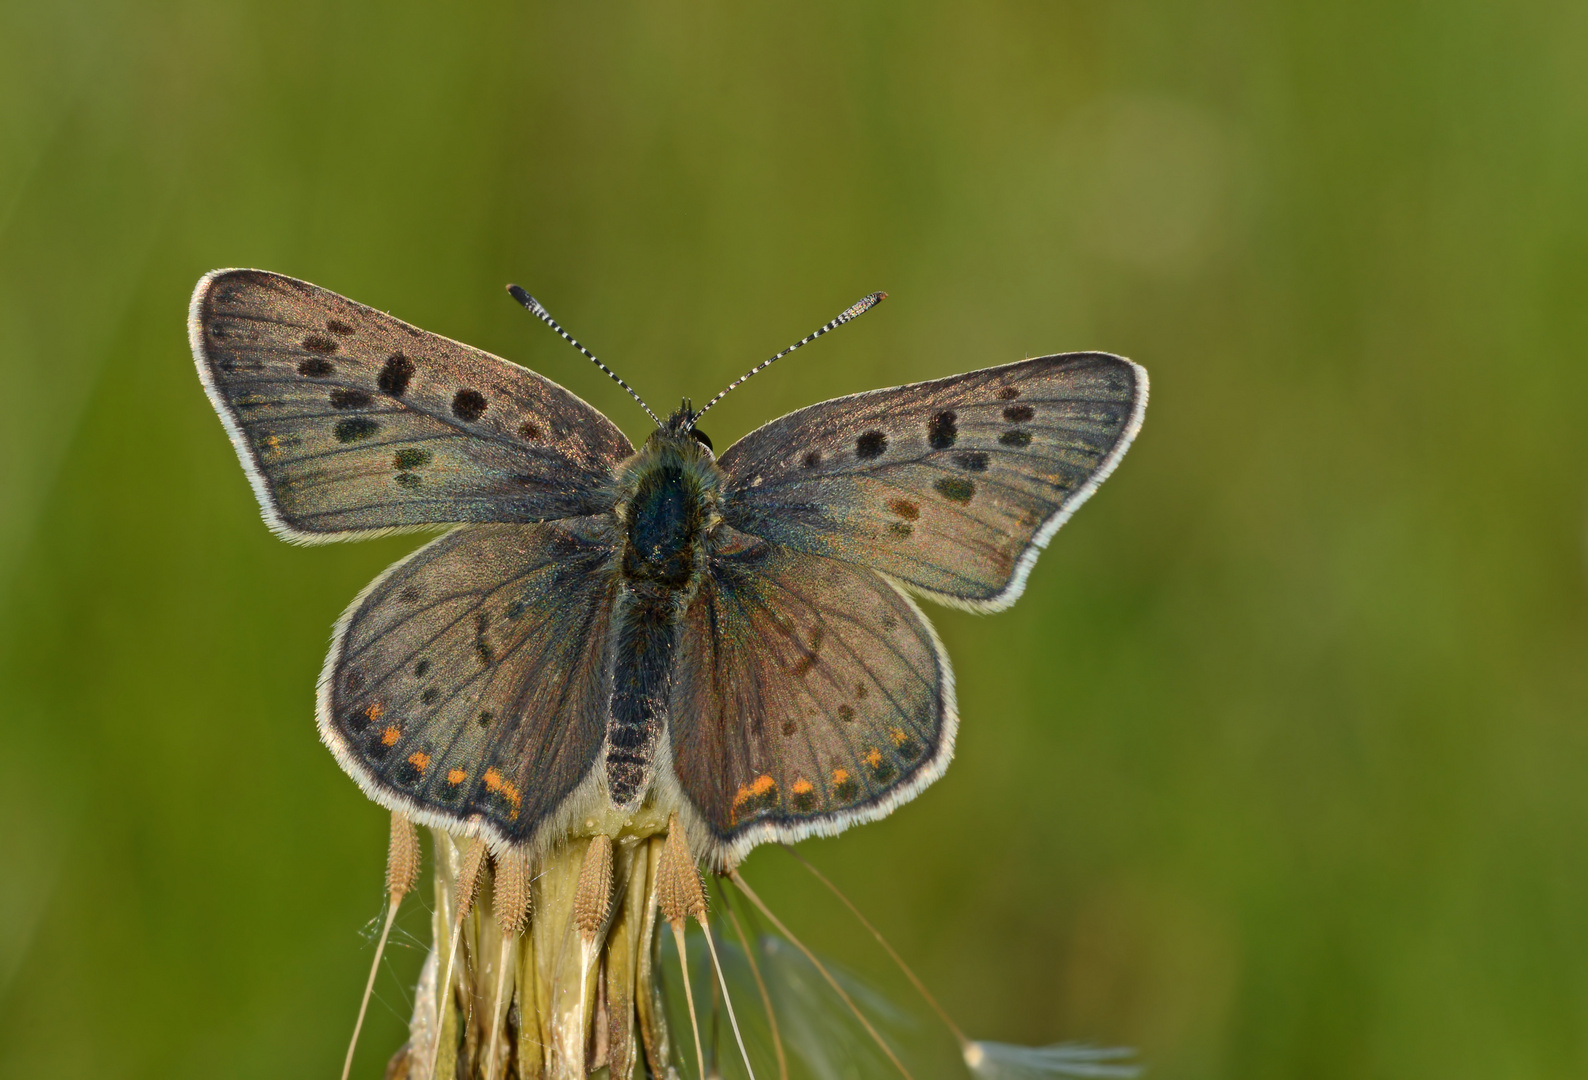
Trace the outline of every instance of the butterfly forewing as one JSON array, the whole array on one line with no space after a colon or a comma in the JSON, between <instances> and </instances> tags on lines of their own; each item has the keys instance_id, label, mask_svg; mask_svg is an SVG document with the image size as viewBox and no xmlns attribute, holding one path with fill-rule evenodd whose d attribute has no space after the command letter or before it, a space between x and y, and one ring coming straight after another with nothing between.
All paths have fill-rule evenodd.
<instances>
[{"instance_id":1,"label":"butterfly forewing","mask_svg":"<svg viewBox=\"0 0 1588 1080\"><path fill-rule=\"evenodd\" d=\"M684 617L674 666L670 738L673 771L683 792L715 839L718 861L731 862L754 844L769 839L791 840L880 816L938 775L950 755L956 721L949 664L929 625L900 590L872 571L745 537L732 552L712 557L710 571Z\"/></svg>"},{"instance_id":2,"label":"butterfly forewing","mask_svg":"<svg viewBox=\"0 0 1588 1080\"><path fill-rule=\"evenodd\" d=\"M723 453L720 464L730 477L721 512L728 523L746 533L879 570L945 602L990 609L1011 604L1023 587L1025 576L1048 537L1111 471L1138 429L1147 396L1146 373L1138 365L1110 354L1080 353L1043 357L954 377L842 398L798 410L753 432Z\"/></svg>"},{"instance_id":3,"label":"butterfly forewing","mask_svg":"<svg viewBox=\"0 0 1588 1080\"><path fill-rule=\"evenodd\" d=\"M539 524L463 526L428 544L380 577L343 617L322 678L319 719L322 735L348 770L383 804L408 811L421 820L455 827L478 815L501 841L526 842L589 773L599 756L608 717L611 616L616 580L607 525L593 518Z\"/></svg>"},{"instance_id":4,"label":"butterfly forewing","mask_svg":"<svg viewBox=\"0 0 1588 1080\"><path fill-rule=\"evenodd\" d=\"M613 423L574 395L533 372L296 279L256 270L224 270L202 278L193 297L189 329L199 373L248 470L272 528L298 540L331 539L348 532L460 522L537 521L598 512L614 466L633 449Z\"/></svg>"}]
</instances>

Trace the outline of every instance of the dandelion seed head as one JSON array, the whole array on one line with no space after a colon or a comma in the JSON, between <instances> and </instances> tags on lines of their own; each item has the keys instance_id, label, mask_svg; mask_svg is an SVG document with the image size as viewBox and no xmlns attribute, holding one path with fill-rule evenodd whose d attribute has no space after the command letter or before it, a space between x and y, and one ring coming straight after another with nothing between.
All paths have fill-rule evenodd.
<instances>
[{"instance_id":1,"label":"dandelion seed head","mask_svg":"<svg viewBox=\"0 0 1588 1080\"><path fill-rule=\"evenodd\" d=\"M1102 1048L1076 1043L1061 1043L1042 1047L978 1040L964 1044L962 1056L971 1073L982 1080L1040 1080L1051 1077L1081 1078L1085 1080L1126 1080L1141 1075L1140 1067L1128 1061L1135 1052L1126 1048Z\"/></svg>"}]
</instances>

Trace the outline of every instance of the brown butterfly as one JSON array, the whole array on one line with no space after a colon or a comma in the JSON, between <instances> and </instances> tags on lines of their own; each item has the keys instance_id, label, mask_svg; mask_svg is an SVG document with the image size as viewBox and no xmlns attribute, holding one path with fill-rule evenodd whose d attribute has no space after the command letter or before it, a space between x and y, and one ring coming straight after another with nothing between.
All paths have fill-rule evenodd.
<instances>
[{"instance_id":1,"label":"brown butterfly","mask_svg":"<svg viewBox=\"0 0 1588 1080\"><path fill-rule=\"evenodd\" d=\"M535 848L571 819L650 806L681 813L696 852L724 867L764 840L790 841L881 817L943 773L953 750L957 718L950 661L911 594L971 610L996 611L1016 600L1043 545L1115 467L1141 425L1149 383L1142 367L1109 353L1060 354L815 404L768 423L716 456L687 401L636 450L607 417L534 372L292 278L256 270L219 270L200 280L191 303L190 335L200 377L235 446L272 530L297 543L358 538L396 529L456 526L382 573L341 617L319 684L318 728L340 763L376 801L426 824ZM883 298L875 293L779 356L856 316ZM514 291L525 306L562 333L533 297Z\"/></svg>"}]
</instances>

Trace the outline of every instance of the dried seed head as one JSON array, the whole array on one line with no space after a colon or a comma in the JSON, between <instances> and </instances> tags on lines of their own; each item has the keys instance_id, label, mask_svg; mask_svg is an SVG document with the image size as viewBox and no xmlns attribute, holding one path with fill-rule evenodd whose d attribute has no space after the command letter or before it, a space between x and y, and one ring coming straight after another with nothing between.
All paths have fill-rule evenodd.
<instances>
[{"instance_id":1,"label":"dried seed head","mask_svg":"<svg viewBox=\"0 0 1588 1080\"><path fill-rule=\"evenodd\" d=\"M696 862L691 854L678 818L675 813L671 819L657 869L657 901L664 918L676 929L681 928L688 917L705 918L706 902Z\"/></svg>"},{"instance_id":2,"label":"dried seed head","mask_svg":"<svg viewBox=\"0 0 1588 1080\"><path fill-rule=\"evenodd\" d=\"M473 907L486 863L487 847L483 839L476 837L471 840L460 865L456 888L455 923L461 924Z\"/></svg>"},{"instance_id":3,"label":"dried seed head","mask_svg":"<svg viewBox=\"0 0 1588 1080\"><path fill-rule=\"evenodd\" d=\"M421 859L419 843L415 827L409 819L394 811L391 815L391 827L386 874L386 883L389 896L388 909L344 1064L342 1080L347 1080L382 956L401 901L417 882Z\"/></svg>"},{"instance_id":4,"label":"dried seed head","mask_svg":"<svg viewBox=\"0 0 1588 1080\"><path fill-rule=\"evenodd\" d=\"M386 874L386 886L394 908L417 883L421 865L421 852L417 831L411 820L394 811L391 815L391 827Z\"/></svg>"},{"instance_id":5,"label":"dried seed head","mask_svg":"<svg viewBox=\"0 0 1588 1080\"><path fill-rule=\"evenodd\" d=\"M495 920L503 938L511 938L521 933L528 921L530 901L530 882L529 861L526 855L516 850L510 850L495 861L495 874L492 898Z\"/></svg>"},{"instance_id":6,"label":"dried seed head","mask_svg":"<svg viewBox=\"0 0 1588 1080\"><path fill-rule=\"evenodd\" d=\"M604 834L597 834L592 840L585 854L574 898L574 919L586 941L595 939L605 926L610 907L613 876L613 846L611 838Z\"/></svg>"}]
</instances>

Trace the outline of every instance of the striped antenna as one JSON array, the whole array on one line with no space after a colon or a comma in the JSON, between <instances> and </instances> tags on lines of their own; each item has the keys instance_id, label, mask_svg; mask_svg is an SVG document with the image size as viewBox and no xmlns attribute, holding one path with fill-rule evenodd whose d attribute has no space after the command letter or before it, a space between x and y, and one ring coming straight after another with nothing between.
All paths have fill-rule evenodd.
<instances>
[{"instance_id":1,"label":"striped antenna","mask_svg":"<svg viewBox=\"0 0 1588 1080\"><path fill-rule=\"evenodd\" d=\"M822 327L752 368L742 376L731 383L714 397L698 412L694 413L686 426L686 430L692 429L701 416L731 391L768 366L804 345L859 316L886 298L886 292L876 292L859 300Z\"/></svg>"},{"instance_id":2,"label":"striped antenna","mask_svg":"<svg viewBox=\"0 0 1588 1080\"><path fill-rule=\"evenodd\" d=\"M539 318L628 392L658 427L663 427L662 422L631 386L565 331L536 299L516 284L510 284L507 288L512 297L535 316Z\"/></svg>"}]
</instances>

